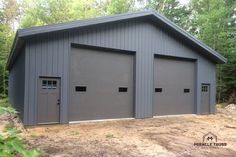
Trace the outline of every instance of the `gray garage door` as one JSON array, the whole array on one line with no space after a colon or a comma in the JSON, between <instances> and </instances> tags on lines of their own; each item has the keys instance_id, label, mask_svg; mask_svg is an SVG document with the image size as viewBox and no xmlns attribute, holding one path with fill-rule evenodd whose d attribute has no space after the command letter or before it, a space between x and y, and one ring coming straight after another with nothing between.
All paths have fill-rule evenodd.
<instances>
[{"instance_id":1,"label":"gray garage door","mask_svg":"<svg viewBox=\"0 0 236 157\"><path fill-rule=\"evenodd\" d=\"M71 55L70 85L70 95L69 118L70 121L103 119L122 118L133 117L133 109L134 111L133 102L133 56L131 55L118 53L93 50L74 48L72 48Z\"/></svg>"},{"instance_id":2,"label":"gray garage door","mask_svg":"<svg viewBox=\"0 0 236 157\"><path fill-rule=\"evenodd\" d=\"M154 61L154 102L153 109L154 115L163 115L186 114L190 114L194 113L194 98L195 70L194 62L192 61L181 60L179 59L155 58Z\"/></svg>"}]
</instances>

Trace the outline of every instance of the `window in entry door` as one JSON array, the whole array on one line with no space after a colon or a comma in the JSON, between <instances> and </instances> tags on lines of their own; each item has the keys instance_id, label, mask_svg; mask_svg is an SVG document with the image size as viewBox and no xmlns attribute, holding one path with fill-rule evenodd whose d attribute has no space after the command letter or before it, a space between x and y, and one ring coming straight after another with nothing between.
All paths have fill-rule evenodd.
<instances>
[{"instance_id":1,"label":"window in entry door","mask_svg":"<svg viewBox=\"0 0 236 157\"><path fill-rule=\"evenodd\" d=\"M202 92L208 92L208 85L202 85Z\"/></svg>"},{"instance_id":2,"label":"window in entry door","mask_svg":"<svg viewBox=\"0 0 236 157\"><path fill-rule=\"evenodd\" d=\"M56 89L57 87L57 81L55 80L51 80L43 79L42 82L42 89Z\"/></svg>"}]
</instances>

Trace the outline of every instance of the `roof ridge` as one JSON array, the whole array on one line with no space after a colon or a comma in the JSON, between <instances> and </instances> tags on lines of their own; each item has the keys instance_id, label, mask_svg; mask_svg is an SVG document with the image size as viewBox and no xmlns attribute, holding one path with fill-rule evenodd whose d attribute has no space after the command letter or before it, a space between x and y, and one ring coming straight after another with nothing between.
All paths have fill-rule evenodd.
<instances>
[{"instance_id":1,"label":"roof ridge","mask_svg":"<svg viewBox=\"0 0 236 157\"><path fill-rule=\"evenodd\" d=\"M176 30L181 31L180 33L184 34L185 35L189 38L193 40L193 41L197 43L201 46L202 46L206 49L207 49L213 53L226 62L228 60L224 57L219 53L218 53L212 48L197 38L190 33L185 30L170 20L164 16L159 13L155 11L153 12L158 18L162 18L165 21L174 26Z\"/></svg>"},{"instance_id":2,"label":"roof ridge","mask_svg":"<svg viewBox=\"0 0 236 157\"><path fill-rule=\"evenodd\" d=\"M19 29L17 30L19 34L19 36L26 31L32 31L36 29L43 29L49 27L58 27L67 25L72 24L72 25L81 23L85 22L84 23L96 20L101 20L115 18L125 16L132 15L136 15L146 13L153 14L154 12L155 11L149 9L147 10L137 11L133 12L121 13L123 14L109 15L101 16L85 19L72 20L72 21L58 23L54 24L50 24L41 26L35 26L28 28Z\"/></svg>"},{"instance_id":3,"label":"roof ridge","mask_svg":"<svg viewBox=\"0 0 236 157\"><path fill-rule=\"evenodd\" d=\"M17 55L15 53L17 45L19 46L19 42L24 42L25 38L24 37L32 36L41 34L54 32L78 28L95 25L114 22L119 21L131 19L144 17L148 16L154 18L152 17L156 18L153 20L159 21L167 25L167 29L172 29L176 32L181 36L197 46L203 51L208 53L216 63L224 63L228 60L227 59L204 43L195 37L191 34L180 27L167 18L156 11L152 9L146 9L141 11L131 12L121 14L105 16L101 16L93 18L87 19L78 20L67 22L42 26L38 26L29 28L22 29L18 29L12 47L7 63L7 69L9 69L10 65L15 62L14 61L14 60Z\"/></svg>"}]
</instances>

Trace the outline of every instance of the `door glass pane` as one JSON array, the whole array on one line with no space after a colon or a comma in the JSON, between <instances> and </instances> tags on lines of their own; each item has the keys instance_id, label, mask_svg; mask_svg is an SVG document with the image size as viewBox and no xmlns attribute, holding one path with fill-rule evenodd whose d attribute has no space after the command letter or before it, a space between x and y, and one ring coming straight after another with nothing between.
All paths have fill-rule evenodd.
<instances>
[{"instance_id":1,"label":"door glass pane","mask_svg":"<svg viewBox=\"0 0 236 157\"><path fill-rule=\"evenodd\" d=\"M208 90L208 85L202 85L202 92L208 92L209 88Z\"/></svg>"},{"instance_id":2,"label":"door glass pane","mask_svg":"<svg viewBox=\"0 0 236 157\"><path fill-rule=\"evenodd\" d=\"M52 87L52 81L50 80L46 81L48 82L48 89L51 89Z\"/></svg>"},{"instance_id":3,"label":"door glass pane","mask_svg":"<svg viewBox=\"0 0 236 157\"><path fill-rule=\"evenodd\" d=\"M47 81L46 80L42 80L42 88L45 89L47 88Z\"/></svg>"},{"instance_id":4,"label":"door glass pane","mask_svg":"<svg viewBox=\"0 0 236 157\"><path fill-rule=\"evenodd\" d=\"M57 81L54 80L52 86L53 89L56 89L57 85Z\"/></svg>"}]
</instances>

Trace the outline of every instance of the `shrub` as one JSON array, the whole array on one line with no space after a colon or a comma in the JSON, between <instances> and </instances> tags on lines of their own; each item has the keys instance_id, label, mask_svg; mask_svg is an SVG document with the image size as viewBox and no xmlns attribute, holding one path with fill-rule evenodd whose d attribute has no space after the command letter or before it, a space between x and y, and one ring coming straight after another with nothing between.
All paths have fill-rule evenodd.
<instances>
[{"instance_id":1,"label":"shrub","mask_svg":"<svg viewBox=\"0 0 236 157\"><path fill-rule=\"evenodd\" d=\"M38 157L39 155L38 151L34 150L27 150L24 143L22 139L20 139L17 135L19 132L20 131L15 128L14 127L12 128L6 128L5 132L2 136L0 133L0 151L1 157L13 157L17 156L28 157Z\"/></svg>"},{"instance_id":2,"label":"shrub","mask_svg":"<svg viewBox=\"0 0 236 157\"><path fill-rule=\"evenodd\" d=\"M3 157L13 157L17 156L26 157L37 157L39 156L39 152L36 150L28 150L25 145L24 141L19 136L20 130L15 127L14 122L13 120L9 120L7 124L5 126L5 130L1 133L0 134L0 156ZM0 115L2 115L6 113L13 115L15 115L17 112L9 105L7 100L1 100L0 103Z\"/></svg>"}]
</instances>

